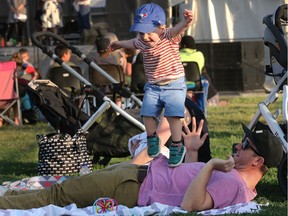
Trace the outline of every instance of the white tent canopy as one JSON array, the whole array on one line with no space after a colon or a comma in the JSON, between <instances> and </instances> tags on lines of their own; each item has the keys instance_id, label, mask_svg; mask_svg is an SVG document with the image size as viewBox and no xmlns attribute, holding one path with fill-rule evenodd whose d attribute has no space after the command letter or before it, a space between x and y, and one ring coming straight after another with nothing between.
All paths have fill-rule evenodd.
<instances>
[{"instance_id":1,"label":"white tent canopy","mask_svg":"<svg viewBox=\"0 0 288 216\"><path fill-rule=\"evenodd\" d=\"M192 9L194 16L194 21L191 28L188 30L188 34L193 36L198 42L221 42L244 41L262 40L265 26L262 22L264 16L271 14L281 5L288 2L288 0L190 0L183 6L188 9Z\"/></svg>"}]
</instances>

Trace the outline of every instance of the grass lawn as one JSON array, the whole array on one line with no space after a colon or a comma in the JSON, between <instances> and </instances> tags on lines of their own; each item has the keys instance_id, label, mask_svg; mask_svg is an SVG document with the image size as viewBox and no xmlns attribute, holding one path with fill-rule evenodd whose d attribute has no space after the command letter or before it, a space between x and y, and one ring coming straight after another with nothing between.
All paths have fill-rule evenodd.
<instances>
[{"instance_id":1,"label":"grass lawn","mask_svg":"<svg viewBox=\"0 0 288 216\"><path fill-rule=\"evenodd\" d=\"M4 181L12 181L37 175L37 170L38 150L37 141L35 137L38 134L45 134L55 131L48 124L42 122L32 126L28 125L18 128L12 126L6 125L0 128L0 184ZM212 157L226 158L226 155L231 155L231 144L240 141L243 134L240 122L247 124L252 118L256 110L257 104L265 98L266 94L244 94L239 96L222 96L220 100L226 100L229 105L222 107L209 107L207 116L210 136ZM277 169L270 169L262 181L257 186L258 195L256 201L263 204L269 203L269 207L264 207L262 211L255 215L278 215L280 216L287 215L287 198L282 193L278 184L277 175ZM113 158L111 163L116 163L128 160L131 158ZM270 107L274 108L279 102ZM194 212L187 215L196 215ZM102 168L98 166L93 169Z\"/></svg>"}]
</instances>

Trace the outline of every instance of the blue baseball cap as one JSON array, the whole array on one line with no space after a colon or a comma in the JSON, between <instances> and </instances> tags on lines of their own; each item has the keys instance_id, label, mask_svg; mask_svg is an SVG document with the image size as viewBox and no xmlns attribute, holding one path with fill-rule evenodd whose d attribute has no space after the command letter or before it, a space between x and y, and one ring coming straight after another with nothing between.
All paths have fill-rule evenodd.
<instances>
[{"instance_id":1,"label":"blue baseball cap","mask_svg":"<svg viewBox=\"0 0 288 216\"><path fill-rule=\"evenodd\" d=\"M157 4L149 3L150 4L145 4L136 10L133 26L130 28L130 32L134 32L149 33L154 31L157 26L161 25L165 25L166 19L165 13L163 9L158 5Z\"/></svg>"}]
</instances>

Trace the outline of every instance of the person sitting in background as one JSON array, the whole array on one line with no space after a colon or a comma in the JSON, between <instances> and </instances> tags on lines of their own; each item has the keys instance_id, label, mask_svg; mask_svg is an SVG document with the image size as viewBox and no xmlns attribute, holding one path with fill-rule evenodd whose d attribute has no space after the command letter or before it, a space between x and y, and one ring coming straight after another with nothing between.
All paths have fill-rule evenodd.
<instances>
[{"instance_id":1,"label":"person sitting in background","mask_svg":"<svg viewBox=\"0 0 288 216\"><path fill-rule=\"evenodd\" d=\"M96 45L97 51L95 59L96 64L100 65L98 66L105 65L118 65L122 67L122 72L125 74L127 64L127 60L124 52L123 51L119 51L114 53L111 53L108 49L109 46L112 40L111 37L107 36L103 35L105 36L100 36L100 37L96 39ZM115 103L120 107L122 107L122 98L118 96L117 96L115 100L116 100ZM109 71L105 71L108 73L109 75Z\"/></svg>"},{"instance_id":2,"label":"person sitting in background","mask_svg":"<svg viewBox=\"0 0 288 216\"><path fill-rule=\"evenodd\" d=\"M32 78L32 80L35 80L40 78L40 74L38 70L36 70L36 69L33 65L33 64L29 62L30 57L28 49L24 48L20 48L22 49L19 49L19 52L21 56L23 63L23 64L27 64L25 72L28 74L31 74Z\"/></svg>"},{"instance_id":3,"label":"person sitting in background","mask_svg":"<svg viewBox=\"0 0 288 216\"><path fill-rule=\"evenodd\" d=\"M204 56L202 52L197 50L195 45L195 41L193 37L191 36L183 36L181 40L179 49L181 50L179 52L181 60L184 66L184 63L194 62L198 65L198 69L197 71L197 66L195 68L193 63L191 66L187 65L185 69L185 73L187 81L187 94L190 96L206 115L206 95L208 90L206 86L207 86L207 84L209 89L209 84L204 82L203 76L201 76L202 70L204 66L205 62ZM200 91L204 93L199 94L194 92L198 92ZM190 76L190 81L189 79ZM203 85L206 84L205 86Z\"/></svg>"},{"instance_id":4,"label":"person sitting in background","mask_svg":"<svg viewBox=\"0 0 288 216\"><path fill-rule=\"evenodd\" d=\"M257 194L255 187L262 178L267 173L268 168L275 167L279 165L283 155L283 149L279 140L268 130L254 131L249 130L245 125L242 125L245 134L245 138L234 147L236 151L227 159L223 159L213 158L206 163L196 162L188 162L197 156L199 147L203 144L207 135L200 137L203 121L196 128L196 120L192 117L192 130L189 130L186 124L184 123L185 130L182 134L187 151L186 158L187 163L181 163L178 167L167 167L167 158L161 154L152 160L149 167L140 165L147 162L142 160L140 164L122 163L100 170L82 176L72 177L60 184L55 184L51 188L32 191L22 191L8 190L1 186L0 209L27 209L41 207L51 204L59 206L66 206L74 202L80 208L91 206L95 200L101 197L107 197L116 199L119 204L129 207L150 205L155 202L159 202L167 205L178 206L187 211L198 211L215 208L220 208L239 203L252 201Z\"/></svg>"},{"instance_id":5,"label":"person sitting in background","mask_svg":"<svg viewBox=\"0 0 288 216\"><path fill-rule=\"evenodd\" d=\"M111 53L108 49L109 46L111 42L111 39L108 37L104 36L101 36L96 39L96 45L97 51L94 61L95 59L96 64L101 65L112 64L121 66L123 70L124 73L126 69L127 60L124 52L122 51Z\"/></svg>"},{"instance_id":6,"label":"person sitting in background","mask_svg":"<svg viewBox=\"0 0 288 216\"><path fill-rule=\"evenodd\" d=\"M49 68L47 73L46 75L46 79L48 79L63 89L64 89L69 92L67 93L72 93L72 97L76 96L76 95L80 94L81 90L81 82L68 73L64 68L55 61ZM76 66L73 62L69 61L71 60L71 50L62 44L60 44L55 47L54 52L63 62L73 69L82 74L80 67ZM59 76L55 76L55 73L60 73L63 75ZM65 79L68 83L64 82Z\"/></svg>"},{"instance_id":7,"label":"person sitting in background","mask_svg":"<svg viewBox=\"0 0 288 216\"><path fill-rule=\"evenodd\" d=\"M205 67L205 58L202 52L197 50L196 47L194 38L191 36L184 36L181 41L180 46L180 53L181 61L184 62L190 62L192 61L197 63L201 74L201 78L203 79L203 78L207 80L209 84L206 104L209 106L224 105L222 106L227 105L227 102L223 101L219 102L219 95L217 90L213 84L211 79ZM188 92L188 95L193 98L193 94L192 94ZM197 101L195 102L201 107Z\"/></svg>"},{"instance_id":8,"label":"person sitting in background","mask_svg":"<svg viewBox=\"0 0 288 216\"><path fill-rule=\"evenodd\" d=\"M55 47L54 52L60 59L68 65L71 66L76 66L73 62L69 61L71 60L71 53L70 49L65 46L61 44L60 44ZM49 67L48 72L49 73L49 70L52 68L56 67L60 67L62 66L58 64L60 63L55 62ZM46 76L49 80L49 74L47 74Z\"/></svg>"},{"instance_id":9,"label":"person sitting in background","mask_svg":"<svg viewBox=\"0 0 288 216\"><path fill-rule=\"evenodd\" d=\"M202 70L205 64L205 60L204 56L202 52L196 49L195 41L193 37L191 36L183 36L180 43L180 50L179 52L181 59L182 62L189 62L193 61L197 63L200 71L201 74L202 72Z\"/></svg>"},{"instance_id":10,"label":"person sitting in background","mask_svg":"<svg viewBox=\"0 0 288 216\"><path fill-rule=\"evenodd\" d=\"M22 113L23 123L28 124L36 124L37 120L34 110L34 105L33 105L29 96L26 91L26 87L28 84L33 78L34 73L35 69L30 67L27 68L28 64L23 64L23 60L21 54L18 52L13 54L10 60L15 61L17 66L18 76L18 83L19 93L21 100L21 107Z\"/></svg>"}]
</instances>

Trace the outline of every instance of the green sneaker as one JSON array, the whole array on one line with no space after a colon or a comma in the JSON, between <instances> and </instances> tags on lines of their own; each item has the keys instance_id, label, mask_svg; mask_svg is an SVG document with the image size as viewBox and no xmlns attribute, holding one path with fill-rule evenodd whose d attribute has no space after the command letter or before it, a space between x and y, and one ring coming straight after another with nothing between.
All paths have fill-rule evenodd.
<instances>
[{"instance_id":1,"label":"green sneaker","mask_svg":"<svg viewBox=\"0 0 288 216\"><path fill-rule=\"evenodd\" d=\"M171 167L175 167L181 164L183 160L186 153L186 149L184 145L180 144L182 145L171 145L169 149L170 151L169 159L168 162L168 166Z\"/></svg>"},{"instance_id":2,"label":"green sneaker","mask_svg":"<svg viewBox=\"0 0 288 216\"><path fill-rule=\"evenodd\" d=\"M153 158L158 156L160 152L160 140L158 136L153 136L148 138L147 139L147 145L148 147L147 152L149 156Z\"/></svg>"}]
</instances>

